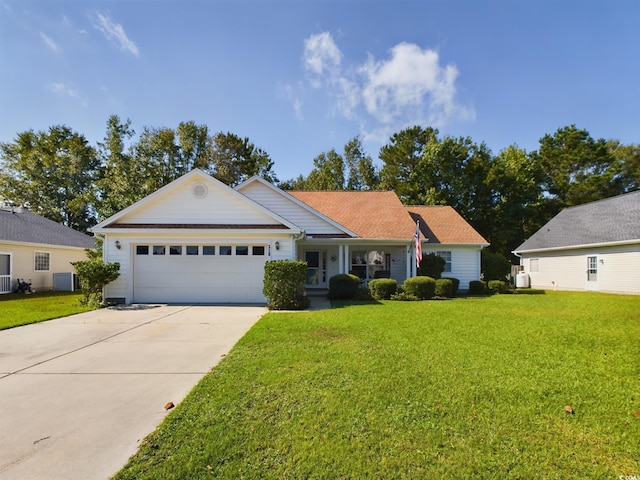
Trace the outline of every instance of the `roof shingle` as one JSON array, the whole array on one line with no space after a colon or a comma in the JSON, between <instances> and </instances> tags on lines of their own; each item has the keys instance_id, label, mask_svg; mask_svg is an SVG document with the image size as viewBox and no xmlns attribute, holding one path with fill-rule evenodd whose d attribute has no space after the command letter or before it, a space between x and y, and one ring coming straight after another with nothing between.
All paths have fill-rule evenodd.
<instances>
[{"instance_id":1,"label":"roof shingle","mask_svg":"<svg viewBox=\"0 0 640 480\"><path fill-rule=\"evenodd\" d=\"M455 209L450 206L408 206L406 208L414 221L420 221L420 225L421 231L428 243L453 244L489 244Z\"/></svg>"},{"instance_id":2,"label":"roof shingle","mask_svg":"<svg viewBox=\"0 0 640 480\"><path fill-rule=\"evenodd\" d=\"M515 250L517 252L521 251L538 250L584 245L630 241L636 240L640 243L640 190L637 191L565 209L559 213Z\"/></svg>"},{"instance_id":3,"label":"roof shingle","mask_svg":"<svg viewBox=\"0 0 640 480\"><path fill-rule=\"evenodd\" d=\"M291 195L355 233L361 238L374 239L402 239L411 240L415 229L415 224L394 192L386 191L288 191Z\"/></svg>"},{"instance_id":4,"label":"roof shingle","mask_svg":"<svg viewBox=\"0 0 640 480\"><path fill-rule=\"evenodd\" d=\"M0 241L8 241L83 248L95 248L94 238L31 212L23 207L12 209L0 209Z\"/></svg>"}]
</instances>

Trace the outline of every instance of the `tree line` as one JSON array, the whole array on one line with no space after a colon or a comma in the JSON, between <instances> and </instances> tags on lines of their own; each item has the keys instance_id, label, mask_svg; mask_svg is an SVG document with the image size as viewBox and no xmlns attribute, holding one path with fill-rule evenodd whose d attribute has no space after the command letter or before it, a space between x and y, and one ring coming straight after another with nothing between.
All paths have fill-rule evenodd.
<instances>
[{"instance_id":1,"label":"tree line","mask_svg":"<svg viewBox=\"0 0 640 480\"><path fill-rule=\"evenodd\" d=\"M81 134L64 125L51 126L47 131L26 131L18 134L13 142L0 143L0 201L24 206L39 214L78 230L83 231L195 168L199 168L232 187L257 174L285 190L394 190L406 205L451 205L491 244L490 250L508 258L511 251L553 216L564 208L640 189L640 144L625 145L616 140L595 139L585 130L572 125L543 136L536 151L528 152L513 144L494 155L484 143L476 143L469 137L441 136L437 128L414 126L393 134L379 152L377 165L365 151L360 136L353 137L340 152L332 149L315 157L309 175L281 181L277 178L270 155L247 139L228 132L212 133L207 126L190 121L180 123L176 129L144 127L137 137L130 120L123 121L115 114L108 119L104 140L93 146Z\"/></svg>"}]
</instances>

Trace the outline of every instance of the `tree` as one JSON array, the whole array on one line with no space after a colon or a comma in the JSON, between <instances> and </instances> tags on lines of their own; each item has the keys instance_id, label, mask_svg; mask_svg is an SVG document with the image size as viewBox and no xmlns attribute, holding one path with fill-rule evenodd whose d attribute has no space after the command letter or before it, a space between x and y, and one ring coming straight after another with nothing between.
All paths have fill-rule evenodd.
<instances>
[{"instance_id":1,"label":"tree","mask_svg":"<svg viewBox=\"0 0 640 480\"><path fill-rule=\"evenodd\" d=\"M57 125L49 128L48 132L31 130L18 134L13 143L0 143L0 149L2 172L0 176L0 197L19 205L26 207L38 214L77 230L86 231L97 222L92 206L95 200L94 180L99 166L99 162L95 149L89 145L85 137L63 125Z\"/></svg>"},{"instance_id":2,"label":"tree","mask_svg":"<svg viewBox=\"0 0 640 480\"><path fill-rule=\"evenodd\" d=\"M361 138L356 136L345 145L343 158L348 174L346 185L346 190L373 190L379 187L379 178L370 156L365 153L362 145Z\"/></svg>"},{"instance_id":3,"label":"tree","mask_svg":"<svg viewBox=\"0 0 640 480\"><path fill-rule=\"evenodd\" d=\"M221 132L213 136L211 150L206 171L228 185L234 186L255 175L259 176L270 182L277 183L278 181L273 170L273 162L265 151L257 147L246 138L241 138L234 134Z\"/></svg>"},{"instance_id":4,"label":"tree","mask_svg":"<svg viewBox=\"0 0 640 480\"><path fill-rule=\"evenodd\" d=\"M621 179L623 193L631 192L640 189L640 144L623 145L617 140L611 140L607 142L607 146L618 163L618 169Z\"/></svg>"},{"instance_id":5,"label":"tree","mask_svg":"<svg viewBox=\"0 0 640 480\"><path fill-rule=\"evenodd\" d=\"M488 234L491 244L491 250L509 258L513 250L542 226L546 221L543 195L541 186L543 173L537 163L531 161L525 150L521 149L514 144L501 151L492 161L486 180L493 194L493 216L495 220L492 231Z\"/></svg>"},{"instance_id":6,"label":"tree","mask_svg":"<svg viewBox=\"0 0 640 480\"><path fill-rule=\"evenodd\" d=\"M549 213L553 215L563 208L578 205L624 193L625 187L619 162L604 139L594 140L587 131L573 125L556 130L554 135L545 135L540 141L540 149L532 154L532 160L538 163L544 173L542 186L553 207Z\"/></svg>"},{"instance_id":7,"label":"tree","mask_svg":"<svg viewBox=\"0 0 640 480\"><path fill-rule=\"evenodd\" d=\"M333 148L328 152L324 152L319 155L313 160L314 168L305 181L305 190L343 190L345 185L344 166L344 160Z\"/></svg>"},{"instance_id":8,"label":"tree","mask_svg":"<svg viewBox=\"0 0 640 480\"><path fill-rule=\"evenodd\" d=\"M428 193L432 187L431 179L427 177L424 167L424 152L428 145L440 143L437 138L438 130L428 127L424 129L418 126L413 126L391 136L390 143L382 147L379 154L379 158L384 163L380 171L380 185L383 189L395 191L403 203L411 205L428 204L427 197Z\"/></svg>"}]
</instances>

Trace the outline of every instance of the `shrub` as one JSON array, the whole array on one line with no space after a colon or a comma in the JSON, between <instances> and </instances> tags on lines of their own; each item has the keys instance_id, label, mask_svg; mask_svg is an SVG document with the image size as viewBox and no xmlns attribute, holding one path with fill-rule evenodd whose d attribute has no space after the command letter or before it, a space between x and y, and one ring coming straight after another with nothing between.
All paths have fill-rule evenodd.
<instances>
[{"instance_id":1,"label":"shrub","mask_svg":"<svg viewBox=\"0 0 640 480\"><path fill-rule=\"evenodd\" d=\"M482 295L487 294L487 289L486 282L479 280L469 281L469 294L472 295Z\"/></svg>"},{"instance_id":2,"label":"shrub","mask_svg":"<svg viewBox=\"0 0 640 480\"><path fill-rule=\"evenodd\" d=\"M486 250L482 250L481 255L481 265L482 277L485 281L496 280L505 280L511 272L511 265L510 261L501 255L490 252Z\"/></svg>"},{"instance_id":3,"label":"shrub","mask_svg":"<svg viewBox=\"0 0 640 480\"><path fill-rule=\"evenodd\" d=\"M339 274L329 278L329 290L328 297L331 299L353 299L360 287L360 278L355 275L349 274Z\"/></svg>"},{"instance_id":4,"label":"shrub","mask_svg":"<svg viewBox=\"0 0 640 480\"><path fill-rule=\"evenodd\" d=\"M100 307L103 303L102 293L105 286L109 283L117 279L119 275L120 264L116 262L106 264L100 259L90 259L92 260L70 262L74 267L78 275L81 289L83 296L81 303L96 308Z\"/></svg>"},{"instance_id":5,"label":"shrub","mask_svg":"<svg viewBox=\"0 0 640 480\"><path fill-rule=\"evenodd\" d=\"M419 299L417 296L403 292L399 293L398 293L391 295L390 300L399 301L418 301Z\"/></svg>"},{"instance_id":6,"label":"shrub","mask_svg":"<svg viewBox=\"0 0 640 480\"><path fill-rule=\"evenodd\" d=\"M507 282L500 280L490 280L487 285L488 286L488 290L493 294L501 294L506 292L508 286Z\"/></svg>"},{"instance_id":7,"label":"shrub","mask_svg":"<svg viewBox=\"0 0 640 480\"><path fill-rule=\"evenodd\" d=\"M458 293L460 281L459 279L450 277L442 277L442 279L447 279L452 281L453 283L453 287L452 296L454 296L455 297Z\"/></svg>"},{"instance_id":8,"label":"shrub","mask_svg":"<svg viewBox=\"0 0 640 480\"><path fill-rule=\"evenodd\" d=\"M306 279L307 267L306 262L293 260L277 260L275 261L267 261L265 265L264 284L263 293L269 300L267 307L272 310L301 310L309 307L309 301L304 288L304 284Z\"/></svg>"},{"instance_id":9,"label":"shrub","mask_svg":"<svg viewBox=\"0 0 640 480\"><path fill-rule=\"evenodd\" d=\"M397 281L393 279L382 278L380 279L375 279L369 282L369 288L371 295L374 299L390 299L392 295L396 294L397 286Z\"/></svg>"},{"instance_id":10,"label":"shrub","mask_svg":"<svg viewBox=\"0 0 640 480\"><path fill-rule=\"evenodd\" d=\"M440 297L452 298L454 295L453 290L454 292L454 283L451 279L442 278L435 280L435 296Z\"/></svg>"},{"instance_id":11,"label":"shrub","mask_svg":"<svg viewBox=\"0 0 640 480\"><path fill-rule=\"evenodd\" d=\"M423 300L429 299L433 297L435 293L435 281L433 278L425 276L417 276L405 280L403 286L404 292L410 295L415 295L418 299Z\"/></svg>"},{"instance_id":12,"label":"shrub","mask_svg":"<svg viewBox=\"0 0 640 480\"><path fill-rule=\"evenodd\" d=\"M430 277L434 279L439 279L441 275L444 270L446 264L446 260L438 255L432 252L423 256L418 270L418 276L426 276Z\"/></svg>"}]
</instances>

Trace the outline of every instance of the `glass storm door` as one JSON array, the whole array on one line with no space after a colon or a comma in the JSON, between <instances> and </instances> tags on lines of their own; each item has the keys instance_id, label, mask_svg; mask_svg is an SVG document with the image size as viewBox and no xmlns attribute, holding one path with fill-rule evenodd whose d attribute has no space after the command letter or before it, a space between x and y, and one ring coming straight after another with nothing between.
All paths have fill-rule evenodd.
<instances>
[{"instance_id":1,"label":"glass storm door","mask_svg":"<svg viewBox=\"0 0 640 480\"><path fill-rule=\"evenodd\" d=\"M0 254L0 293L9 293L12 291L11 280L11 254Z\"/></svg>"},{"instance_id":2,"label":"glass storm door","mask_svg":"<svg viewBox=\"0 0 640 480\"><path fill-rule=\"evenodd\" d=\"M322 252L318 251L305 251L305 260L307 263L307 270L306 285L310 287L324 287L326 282L325 277L325 273L324 256Z\"/></svg>"},{"instance_id":3,"label":"glass storm door","mask_svg":"<svg viewBox=\"0 0 640 480\"><path fill-rule=\"evenodd\" d=\"M587 290L597 290L598 264L598 260L597 256L587 256L587 282L586 286Z\"/></svg>"}]
</instances>

